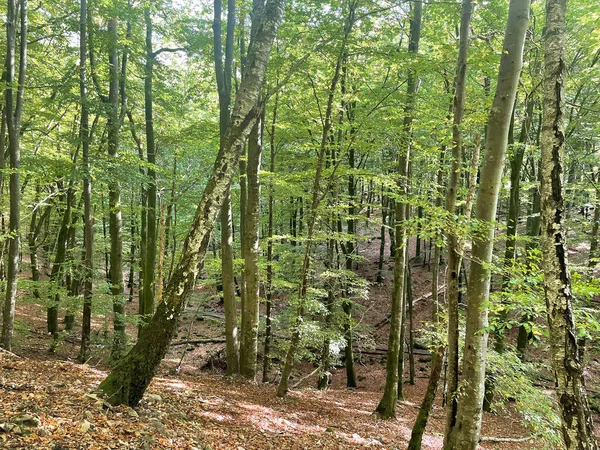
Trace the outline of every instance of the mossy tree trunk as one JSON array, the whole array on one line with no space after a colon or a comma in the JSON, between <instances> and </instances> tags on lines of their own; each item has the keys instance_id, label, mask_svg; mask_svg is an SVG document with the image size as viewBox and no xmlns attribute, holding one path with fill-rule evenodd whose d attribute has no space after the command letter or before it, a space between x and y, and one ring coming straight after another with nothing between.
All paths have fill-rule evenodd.
<instances>
[{"instance_id":1,"label":"mossy tree trunk","mask_svg":"<svg viewBox=\"0 0 600 450\"><path fill-rule=\"evenodd\" d=\"M546 23L544 52L545 66L543 81L543 114L541 144L542 155L541 198L542 202L541 215L542 224L541 231L542 263L544 274L544 287L550 336L549 340L552 357L552 365L556 382L557 398L561 414L563 440L566 449L586 450L599 448L594 433L594 425L588 403L583 375L583 363L580 359L576 326L574 321L573 300L567 259L566 232L564 225L565 206L563 194L564 158L566 145L563 120L564 116L566 65L566 18L567 0L548 0L546 4Z\"/></svg>"},{"instance_id":2,"label":"mossy tree trunk","mask_svg":"<svg viewBox=\"0 0 600 450\"><path fill-rule=\"evenodd\" d=\"M136 344L99 386L111 404L123 404L134 406L139 402L152 379L174 336L188 297L193 288L210 240L210 234L235 170L238 165L242 147L259 113L259 97L264 80L271 47L283 17L285 0L268 0L263 14L255 19L260 21L259 31L253 38L243 79L236 97L231 123L226 132L210 176L195 214L191 227L185 240L179 262L168 284L162 301L146 327L142 331Z\"/></svg>"}]
</instances>

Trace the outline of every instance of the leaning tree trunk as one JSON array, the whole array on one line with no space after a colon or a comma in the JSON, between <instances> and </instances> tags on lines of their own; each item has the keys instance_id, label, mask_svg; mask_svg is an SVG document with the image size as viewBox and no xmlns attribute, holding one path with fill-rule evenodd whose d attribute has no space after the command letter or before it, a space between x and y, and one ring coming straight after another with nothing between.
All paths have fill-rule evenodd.
<instances>
[{"instance_id":1,"label":"leaning tree trunk","mask_svg":"<svg viewBox=\"0 0 600 450\"><path fill-rule=\"evenodd\" d=\"M583 375L583 363L580 359L573 311L571 286L567 260L566 233L563 223L565 211L563 192L563 184L565 141L563 117L565 102L566 63L565 58L566 36L566 0L548 0L546 4L546 25L544 54L545 60L545 69L543 81L543 114L541 148L542 152L541 215L542 221L541 234L542 262L544 273L544 285L553 369L556 382L558 404L561 412L562 432L565 448L583 450L599 448L594 433L594 425L588 403Z\"/></svg>"},{"instance_id":2,"label":"leaning tree trunk","mask_svg":"<svg viewBox=\"0 0 600 450\"><path fill-rule=\"evenodd\" d=\"M392 296L392 306L386 370L386 381L383 395L375 411L380 417L385 419L395 417L396 404L398 397L398 383L403 383L399 373L399 360L403 345L401 338L401 331L403 326L405 285L406 280L405 273L408 262L407 241L407 236L404 223L407 211L406 204L400 201L395 201L395 241L391 240L390 245L395 246L393 275L394 281ZM413 69L409 70L407 88L408 100L404 110L403 135L401 146L398 169L398 173L401 185L400 192L406 196L408 189L408 180L411 140L414 105L418 81ZM413 14L410 24L410 33L409 52L417 55L421 30L423 2L417 0L414 4Z\"/></svg>"},{"instance_id":3,"label":"leaning tree trunk","mask_svg":"<svg viewBox=\"0 0 600 450\"><path fill-rule=\"evenodd\" d=\"M175 334L187 299L194 286L200 267L205 255L213 226L241 155L241 150L251 128L259 115L258 106L260 91L263 84L270 51L284 12L285 0L268 0L263 13L260 17L261 24L250 49L245 73L235 100L231 123L227 130L209 179L197 209L192 225L184 243L180 259L165 291L164 300L159 304L155 313L148 324L142 331L136 344L101 384L99 388L106 396L111 404L120 404L135 405L140 401L168 348L171 340Z\"/></svg>"},{"instance_id":4,"label":"leaning tree trunk","mask_svg":"<svg viewBox=\"0 0 600 450\"><path fill-rule=\"evenodd\" d=\"M484 391L485 369L488 334L485 330L488 324L488 309L489 293L494 232L493 222L496 215L497 203L508 138L509 125L522 65L524 41L529 19L530 0L511 0L510 4L496 91L487 124L486 151L480 182L475 215L481 225L481 230L473 240L472 259L468 286L469 298L467 309L467 317L463 372L465 382L459 400L456 423L447 439L445 448L461 450L473 450L477 448L480 435Z\"/></svg>"},{"instance_id":5,"label":"leaning tree trunk","mask_svg":"<svg viewBox=\"0 0 600 450\"><path fill-rule=\"evenodd\" d=\"M8 254L6 296L3 311L2 336L2 344L6 350L10 350L12 346L19 266L20 240L20 203L21 199L20 166L20 138L21 128L20 124L22 115L27 56L27 0L20 0L20 51L18 79L15 79L15 61L17 30L17 6L15 0L8 0L7 18L6 23L7 34L5 110L8 133L8 150L11 170L9 182L10 194L9 201L10 205L9 230L12 236L10 240Z\"/></svg>"}]
</instances>

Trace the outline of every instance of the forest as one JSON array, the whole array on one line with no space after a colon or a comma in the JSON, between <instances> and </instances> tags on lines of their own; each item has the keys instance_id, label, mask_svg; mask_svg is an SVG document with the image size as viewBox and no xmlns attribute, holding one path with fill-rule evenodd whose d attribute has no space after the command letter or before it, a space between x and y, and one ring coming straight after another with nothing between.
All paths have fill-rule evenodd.
<instances>
[{"instance_id":1,"label":"forest","mask_svg":"<svg viewBox=\"0 0 600 450\"><path fill-rule=\"evenodd\" d=\"M0 44L2 67L0 130L0 447L19 449L442 449L447 450L600 449L600 5L592 0L0 0L5 27Z\"/></svg>"}]
</instances>

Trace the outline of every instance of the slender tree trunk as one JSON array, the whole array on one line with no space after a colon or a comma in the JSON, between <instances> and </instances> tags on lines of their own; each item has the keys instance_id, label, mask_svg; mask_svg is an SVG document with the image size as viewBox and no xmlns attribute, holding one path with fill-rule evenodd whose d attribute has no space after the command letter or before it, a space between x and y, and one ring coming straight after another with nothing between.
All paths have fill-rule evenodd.
<instances>
[{"instance_id":1,"label":"slender tree trunk","mask_svg":"<svg viewBox=\"0 0 600 450\"><path fill-rule=\"evenodd\" d=\"M240 355L240 373L245 377L252 380L256 379L257 369L257 360L260 299L259 294L260 289L258 264L259 255L260 196L261 188L259 175L261 164L262 148L263 120L259 119L255 124L250 134L248 142L247 183L247 199L245 219L244 239L242 243L244 247L244 266L246 295L242 317L243 321L243 333L242 337L244 350Z\"/></svg>"},{"instance_id":2,"label":"slender tree trunk","mask_svg":"<svg viewBox=\"0 0 600 450\"><path fill-rule=\"evenodd\" d=\"M566 0L548 0L546 4L546 21L544 55L545 63L543 82L543 116L541 140L542 159L541 194L542 204L541 215L542 225L541 230L542 264L544 272L544 285L553 369L556 382L558 404L561 412L562 432L565 448L583 450L599 448L594 433L594 425L587 398L583 373L584 366L579 356L576 326L574 322L573 301L567 260L566 231L563 224L565 211L563 192L564 157L565 149L564 118L566 65Z\"/></svg>"},{"instance_id":3,"label":"slender tree trunk","mask_svg":"<svg viewBox=\"0 0 600 450\"><path fill-rule=\"evenodd\" d=\"M92 186L90 171L89 144L89 109L87 93L87 71L86 67L87 57L87 0L80 0L80 16L79 20L80 40L80 48L79 81L81 112L80 135L82 150L82 159L84 175L83 186L84 216L84 267L83 275L84 279L82 327L82 339L78 360L83 363L89 360L91 331L92 298L93 290L93 259L94 255L93 238Z\"/></svg>"},{"instance_id":4,"label":"slender tree trunk","mask_svg":"<svg viewBox=\"0 0 600 450\"><path fill-rule=\"evenodd\" d=\"M409 363L409 382L411 385L415 385L415 370L414 347L414 335L413 312L413 304L412 277L410 264L407 264L406 299L408 310L408 328L409 332L408 339Z\"/></svg>"},{"instance_id":5,"label":"slender tree trunk","mask_svg":"<svg viewBox=\"0 0 600 450\"><path fill-rule=\"evenodd\" d=\"M10 194L9 201L10 205L9 230L11 234L8 253L6 296L3 309L2 340L1 342L5 349L10 351L12 347L19 267L20 239L20 206L21 196L20 169L20 149L21 117L23 108L24 88L27 59L27 0L20 0L19 4L20 14L19 66L18 79L15 79L15 60L17 32L17 9L15 0L8 0L7 18L6 23L7 34L5 110L8 133L8 149L11 171L9 180Z\"/></svg>"},{"instance_id":6,"label":"slender tree trunk","mask_svg":"<svg viewBox=\"0 0 600 450\"><path fill-rule=\"evenodd\" d=\"M498 77L496 92L488 120L486 142L486 153L481 176L475 214L483 229L476 236L473 241L472 258L469 280L466 332L463 372L465 383L461 393L457 414L456 424L447 440L446 447L459 450L473 450L477 448L480 435L484 389L488 332L484 330L488 324L488 314L487 303L489 299L490 276L494 231L493 221L496 216L497 203L508 137L508 130L522 64L524 41L529 19L530 0L511 0L510 5Z\"/></svg>"},{"instance_id":7,"label":"slender tree trunk","mask_svg":"<svg viewBox=\"0 0 600 450\"><path fill-rule=\"evenodd\" d=\"M260 21L259 30L253 39L248 56L248 63L236 99L231 121L195 215L193 222L183 247L180 260L166 289L164 299L158 306L147 327L143 329L137 342L129 353L99 386L111 404L137 405L153 377L160 362L168 350L169 344L176 332L179 321L187 299L193 287L208 246L211 232L241 155L242 146L259 114L257 107L271 47L282 19L285 5L285 0L267 0L263 15L253 17Z\"/></svg>"},{"instance_id":8,"label":"slender tree trunk","mask_svg":"<svg viewBox=\"0 0 600 450\"><path fill-rule=\"evenodd\" d=\"M268 382L271 362L270 357L272 333L272 313L273 291L273 244L274 222L274 186L271 182L269 186L268 211L268 231L267 254L266 312L266 318L265 335L263 361L263 382ZM269 145L270 149L270 163L269 170L271 174L275 174L275 137L277 114L279 99L279 93L277 92L274 105L271 125Z\"/></svg>"},{"instance_id":9,"label":"slender tree trunk","mask_svg":"<svg viewBox=\"0 0 600 450\"><path fill-rule=\"evenodd\" d=\"M353 271L355 254L356 250L355 245L355 238L357 222L354 218L356 214L356 183L353 171L356 165L354 144L349 146L348 153L348 167L350 172L348 178L348 194L349 204L348 208L347 233L349 238L346 244L346 260L345 262L346 270ZM355 388L357 385L354 363L352 329L352 301L350 297L349 289L346 288L345 301L341 304L345 315L344 324L344 336L346 341L346 345L344 349L344 357L346 369L347 387ZM352 124L354 104L343 99L342 102L342 112L339 114L343 116L343 110L346 110L346 116L350 125L350 139L353 140L353 135L356 131ZM346 52L343 57L341 86L342 96L346 95L346 83L348 75L348 55Z\"/></svg>"},{"instance_id":10,"label":"slender tree trunk","mask_svg":"<svg viewBox=\"0 0 600 450\"><path fill-rule=\"evenodd\" d=\"M143 321L147 322L154 311L155 291L158 285L155 281L155 270L157 255L157 192L155 167L156 163L156 149L153 114L153 70L155 59L153 48L153 25L151 13L155 0L150 0L144 10L144 18L146 31L145 42L145 50L146 54L144 84L144 102L147 170L146 202L145 256L142 262L144 266L143 273L143 285L139 311Z\"/></svg>"},{"instance_id":11,"label":"slender tree trunk","mask_svg":"<svg viewBox=\"0 0 600 450\"><path fill-rule=\"evenodd\" d=\"M131 196L130 213L130 240L129 265L129 273L127 285L128 289L128 302L132 303L134 299L135 277L136 249L136 226L135 211L134 207L136 198L135 197L135 192L132 188Z\"/></svg>"},{"instance_id":12,"label":"slender tree trunk","mask_svg":"<svg viewBox=\"0 0 600 450\"><path fill-rule=\"evenodd\" d=\"M124 295L124 288L122 264L122 223L119 181L110 180L108 184L109 196L109 223L110 245L110 263L109 276L111 287L111 293L113 301L113 326L114 330L113 345L111 351L111 361L116 362L124 355L126 346ZM117 44L117 18L110 18L108 22L109 46L109 114L107 127L108 131L108 152L110 158L116 160L119 148L119 62Z\"/></svg>"},{"instance_id":13,"label":"slender tree trunk","mask_svg":"<svg viewBox=\"0 0 600 450\"><path fill-rule=\"evenodd\" d=\"M520 185L521 173L525 151L533 114L534 101L532 95L525 100L526 109L518 141L513 147L510 162L510 183L509 204L507 221L506 242L503 266L503 273L502 286L504 291L508 292L510 280L512 276L511 271L516 260L516 245L517 227L520 209ZM501 310L498 316L499 325L496 330L495 339L495 349L498 353L502 353L505 348L505 326L508 319L508 311L506 308Z\"/></svg>"},{"instance_id":14,"label":"slender tree trunk","mask_svg":"<svg viewBox=\"0 0 600 450\"><path fill-rule=\"evenodd\" d=\"M230 188L226 192L221 210L220 220L221 224L221 257L223 296L225 315L226 333L227 373L231 375L239 372L237 313L233 267L233 221ZM219 99L220 117L220 146L224 145L225 134L230 123L231 85L233 50L233 34L235 23L235 0L228 0L226 41L225 46L225 60L223 62L222 35L222 5L221 0L215 0L214 5L213 31L214 35L214 61Z\"/></svg>"},{"instance_id":15,"label":"slender tree trunk","mask_svg":"<svg viewBox=\"0 0 600 450\"><path fill-rule=\"evenodd\" d=\"M459 301L459 274L462 258L464 242L457 234L448 231L447 236L448 245L446 291L448 318L447 393L448 401L446 407L445 444L456 422L457 405L456 392L458 387L459 361L459 313L458 309ZM457 61L455 80L455 90L453 102L452 151L452 162L446 194L446 211L452 216L456 216L456 205L461 174L463 143L461 128L464 114L466 91L466 82L470 27L473 4L472 0L463 0L461 15L459 50Z\"/></svg>"},{"instance_id":16,"label":"slender tree trunk","mask_svg":"<svg viewBox=\"0 0 600 450\"><path fill-rule=\"evenodd\" d=\"M600 191L596 188L595 195L594 215L593 218L592 231L590 239L590 251L588 263L588 267L592 269L596 267L598 263L599 232L600 224ZM597 170L594 176L596 182L600 181L600 176Z\"/></svg>"},{"instance_id":17,"label":"slender tree trunk","mask_svg":"<svg viewBox=\"0 0 600 450\"><path fill-rule=\"evenodd\" d=\"M324 340L321 355L321 369L318 380L318 390L327 390L331 382L331 376L330 369L331 361L330 348L331 340L328 333L327 333L330 329L333 317L335 302L334 286L332 285L328 287L328 293L326 306L327 310L325 321L326 336ZM332 270L334 266L334 260L335 240L330 238L327 243L327 258L326 267L330 270Z\"/></svg>"},{"instance_id":18,"label":"slender tree trunk","mask_svg":"<svg viewBox=\"0 0 600 450\"><path fill-rule=\"evenodd\" d=\"M395 240L394 285L392 295L392 314L391 318L386 369L386 380L384 393L375 411L379 416L385 419L395 417L396 403L399 396L398 387L402 380L399 376L399 361L403 347L401 336L405 314L403 306L405 295L406 267L408 263L407 240L405 225L407 210L405 203L397 201L395 205ZM413 116L416 93L418 82L415 71L411 68L408 75L407 89L408 99L404 109L403 136L400 144L398 174L401 181L400 190L402 194L408 194L408 180ZM423 2L415 1L412 6L413 10L410 25L410 32L409 53L418 54L421 29Z\"/></svg>"},{"instance_id":19,"label":"slender tree trunk","mask_svg":"<svg viewBox=\"0 0 600 450\"><path fill-rule=\"evenodd\" d=\"M382 186L381 204L382 222L380 233L380 247L378 263L377 282L380 286L383 281L383 265L385 254L386 237L387 207L387 202L384 197L383 188Z\"/></svg>"},{"instance_id":20,"label":"slender tree trunk","mask_svg":"<svg viewBox=\"0 0 600 450\"><path fill-rule=\"evenodd\" d=\"M60 301L60 294L58 291L63 285L63 281L65 273L64 269L66 258L67 243L70 223L71 223L72 209L74 194L73 180L70 179L65 198L65 207L59 228L56 246L56 251L51 273L50 280L57 292L53 294L49 301L50 305L47 309L47 331L53 337L52 349L54 349L59 330L58 319L58 309Z\"/></svg>"}]
</instances>

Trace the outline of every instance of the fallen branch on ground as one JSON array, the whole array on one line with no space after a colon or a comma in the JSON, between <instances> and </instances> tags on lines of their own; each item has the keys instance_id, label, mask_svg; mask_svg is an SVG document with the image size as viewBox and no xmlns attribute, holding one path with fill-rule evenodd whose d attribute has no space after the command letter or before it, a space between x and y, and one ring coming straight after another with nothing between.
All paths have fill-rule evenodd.
<instances>
[{"instance_id":1,"label":"fallen branch on ground","mask_svg":"<svg viewBox=\"0 0 600 450\"><path fill-rule=\"evenodd\" d=\"M186 340L178 341L171 343L171 346L185 345L188 344L199 344L220 343L224 343L226 342L225 338L204 338L206 339Z\"/></svg>"},{"instance_id":2,"label":"fallen branch on ground","mask_svg":"<svg viewBox=\"0 0 600 450\"><path fill-rule=\"evenodd\" d=\"M496 442L500 443L502 442L513 443L526 442L531 440L535 438L531 437L533 436L516 438L506 437L483 436L480 438L480 442Z\"/></svg>"}]
</instances>

